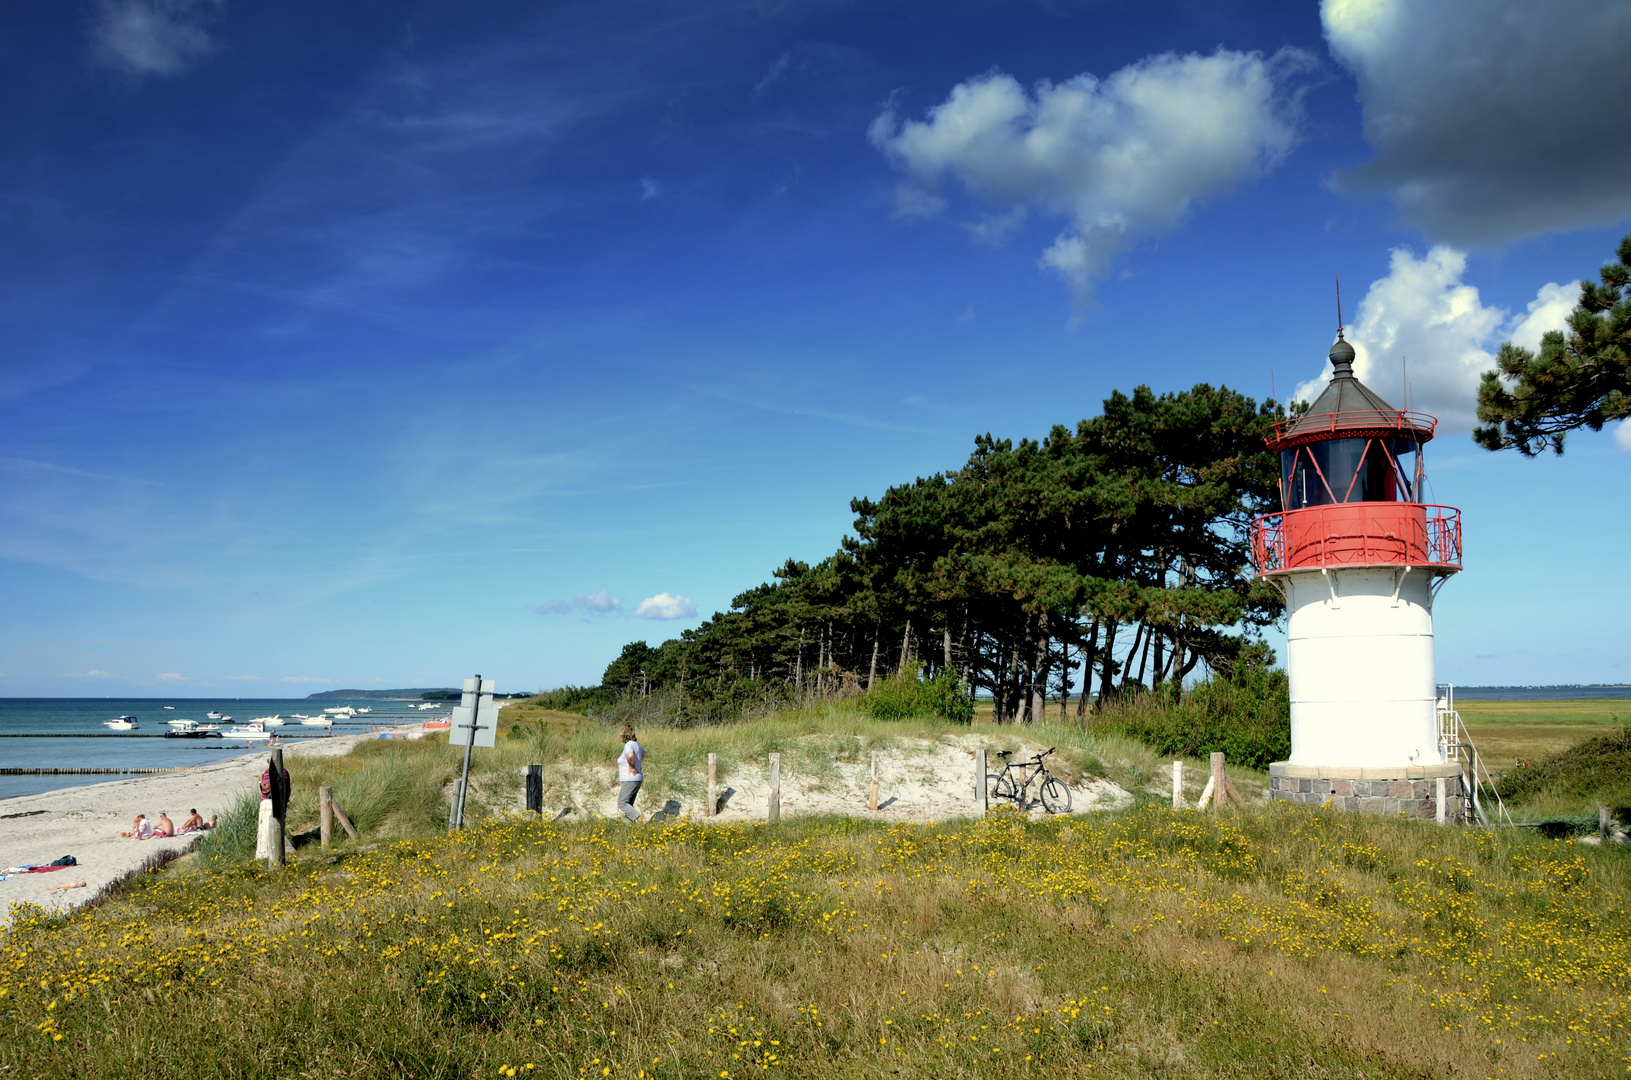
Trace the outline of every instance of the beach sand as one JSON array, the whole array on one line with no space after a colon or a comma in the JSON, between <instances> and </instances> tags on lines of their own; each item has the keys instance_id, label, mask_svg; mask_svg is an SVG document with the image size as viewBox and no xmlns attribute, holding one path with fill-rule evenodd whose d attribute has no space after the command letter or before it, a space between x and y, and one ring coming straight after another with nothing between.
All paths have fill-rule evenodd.
<instances>
[{"instance_id":1,"label":"beach sand","mask_svg":"<svg viewBox=\"0 0 1631 1080\"><path fill-rule=\"evenodd\" d=\"M0 927L10 923L12 903L32 902L53 911L86 903L108 884L141 867L146 860L165 848L190 849L202 834L138 841L118 837L138 812L154 819L165 810L178 828L195 806L206 822L213 815L224 815L245 795L255 792L270 755L256 753L181 771L82 786L0 800L0 871L12 866L49 863L65 855L75 856L79 865L50 873L15 875L0 883ZM343 755L359 742L378 737L372 733L306 740L281 746L294 782L300 784L298 761L302 757ZM49 891L46 886L85 882L85 888Z\"/></svg>"}]
</instances>

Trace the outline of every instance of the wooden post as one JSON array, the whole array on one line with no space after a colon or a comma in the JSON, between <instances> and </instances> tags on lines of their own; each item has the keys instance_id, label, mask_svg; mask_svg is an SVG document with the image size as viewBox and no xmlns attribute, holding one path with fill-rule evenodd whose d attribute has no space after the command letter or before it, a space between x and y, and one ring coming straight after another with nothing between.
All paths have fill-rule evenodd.
<instances>
[{"instance_id":1,"label":"wooden post","mask_svg":"<svg viewBox=\"0 0 1631 1080\"><path fill-rule=\"evenodd\" d=\"M449 832L456 831L459 826L460 807L463 800L463 792L464 780L455 780L450 807L449 824Z\"/></svg>"},{"instance_id":2,"label":"wooden post","mask_svg":"<svg viewBox=\"0 0 1631 1080\"><path fill-rule=\"evenodd\" d=\"M878 809L879 793L879 751L872 751L871 757L869 810L875 813Z\"/></svg>"},{"instance_id":3,"label":"wooden post","mask_svg":"<svg viewBox=\"0 0 1631 1080\"><path fill-rule=\"evenodd\" d=\"M529 764L526 769L526 781L525 794L527 811L541 814L543 810L543 791L542 774L543 766L539 764Z\"/></svg>"},{"instance_id":4,"label":"wooden post","mask_svg":"<svg viewBox=\"0 0 1631 1080\"><path fill-rule=\"evenodd\" d=\"M978 747L975 752L975 793L976 805L981 815L986 814L989 810L988 802L989 798L987 782L987 750L983 747Z\"/></svg>"},{"instance_id":5,"label":"wooden post","mask_svg":"<svg viewBox=\"0 0 1631 1080\"><path fill-rule=\"evenodd\" d=\"M1447 819L1446 778L1441 776L1436 778L1435 789L1435 820L1438 825L1446 825Z\"/></svg>"},{"instance_id":6,"label":"wooden post","mask_svg":"<svg viewBox=\"0 0 1631 1080\"><path fill-rule=\"evenodd\" d=\"M359 839L359 834L341 807L330 797L329 802L330 810L346 832L350 839L355 840Z\"/></svg>"},{"instance_id":7,"label":"wooden post","mask_svg":"<svg viewBox=\"0 0 1631 1080\"><path fill-rule=\"evenodd\" d=\"M1247 805L1245 800L1240 794L1231 781L1225 772L1224 777L1224 785L1229 797L1234 801L1236 805L1243 807Z\"/></svg>"},{"instance_id":8,"label":"wooden post","mask_svg":"<svg viewBox=\"0 0 1631 1080\"><path fill-rule=\"evenodd\" d=\"M718 804L717 779L717 753L709 753L707 760L707 800L704 810L704 817L716 817Z\"/></svg>"},{"instance_id":9,"label":"wooden post","mask_svg":"<svg viewBox=\"0 0 1631 1080\"><path fill-rule=\"evenodd\" d=\"M1228 798L1224 775L1224 763L1225 755L1221 752L1215 752L1210 755L1210 786L1213 806L1225 806Z\"/></svg>"},{"instance_id":10,"label":"wooden post","mask_svg":"<svg viewBox=\"0 0 1631 1080\"><path fill-rule=\"evenodd\" d=\"M287 865L285 852L287 803L289 793L284 784L283 752L280 748L272 751L268 768L273 821L271 841L268 856L268 867L274 869Z\"/></svg>"},{"instance_id":11,"label":"wooden post","mask_svg":"<svg viewBox=\"0 0 1631 1080\"><path fill-rule=\"evenodd\" d=\"M1186 808L1183 794L1183 784L1184 764L1182 760L1175 760L1172 764L1172 782L1171 803L1172 809L1179 810Z\"/></svg>"},{"instance_id":12,"label":"wooden post","mask_svg":"<svg viewBox=\"0 0 1631 1080\"><path fill-rule=\"evenodd\" d=\"M780 769L781 755L777 753L769 753L769 795L767 813L767 822L774 823L779 822L780 806Z\"/></svg>"},{"instance_id":13,"label":"wooden post","mask_svg":"<svg viewBox=\"0 0 1631 1080\"><path fill-rule=\"evenodd\" d=\"M332 803L332 791L331 786L320 786L319 794L320 812L320 847L326 851L330 846L333 822Z\"/></svg>"},{"instance_id":14,"label":"wooden post","mask_svg":"<svg viewBox=\"0 0 1631 1080\"><path fill-rule=\"evenodd\" d=\"M1600 839L1605 842L1609 840L1612 834L1612 816L1611 807L1601 806L1598 809L1598 827Z\"/></svg>"}]
</instances>

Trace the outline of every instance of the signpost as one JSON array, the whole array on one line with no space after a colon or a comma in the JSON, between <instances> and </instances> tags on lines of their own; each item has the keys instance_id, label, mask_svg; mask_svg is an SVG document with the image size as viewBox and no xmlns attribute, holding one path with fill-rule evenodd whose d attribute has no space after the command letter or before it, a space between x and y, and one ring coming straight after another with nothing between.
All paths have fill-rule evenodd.
<instances>
[{"instance_id":1,"label":"signpost","mask_svg":"<svg viewBox=\"0 0 1631 1080\"><path fill-rule=\"evenodd\" d=\"M450 745L461 745L465 747L461 779L454 794L454 801L450 825L451 829L462 829L472 749L476 745L492 748L496 741L498 711L493 704L494 680L483 680L479 674L472 679L464 680L460 705L453 710L449 739Z\"/></svg>"}]
</instances>

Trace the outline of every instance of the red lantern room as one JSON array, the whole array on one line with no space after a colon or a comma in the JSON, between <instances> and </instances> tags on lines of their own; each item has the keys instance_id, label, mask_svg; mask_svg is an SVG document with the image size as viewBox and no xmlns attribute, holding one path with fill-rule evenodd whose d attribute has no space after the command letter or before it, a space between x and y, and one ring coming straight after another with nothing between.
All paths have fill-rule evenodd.
<instances>
[{"instance_id":1,"label":"red lantern room","mask_svg":"<svg viewBox=\"0 0 1631 1080\"><path fill-rule=\"evenodd\" d=\"M1423 503L1420 493L1424 476L1422 448L1433 436L1436 420L1430 415L1396 410L1353 375L1354 348L1340 337L1329 353L1334 376L1306 414L1276 425L1268 447L1280 453L1282 513L1263 516L1253 523L1253 555L1258 574L1277 575L1299 570L1343 566L1418 566L1452 574L1461 564L1461 533L1458 509Z\"/></svg>"}]
</instances>

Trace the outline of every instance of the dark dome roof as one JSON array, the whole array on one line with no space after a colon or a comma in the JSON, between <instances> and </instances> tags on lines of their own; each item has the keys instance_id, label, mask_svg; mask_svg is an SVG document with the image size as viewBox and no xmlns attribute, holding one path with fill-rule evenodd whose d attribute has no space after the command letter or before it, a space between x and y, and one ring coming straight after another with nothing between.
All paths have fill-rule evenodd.
<instances>
[{"instance_id":1,"label":"dark dome roof","mask_svg":"<svg viewBox=\"0 0 1631 1080\"><path fill-rule=\"evenodd\" d=\"M1280 445L1372 432L1390 431L1408 437L1431 438L1434 424L1431 417L1400 412L1361 382L1352 372L1356 349L1339 335L1329 354L1333 373L1330 381L1305 414L1279 430L1271 444Z\"/></svg>"}]
</instances>

